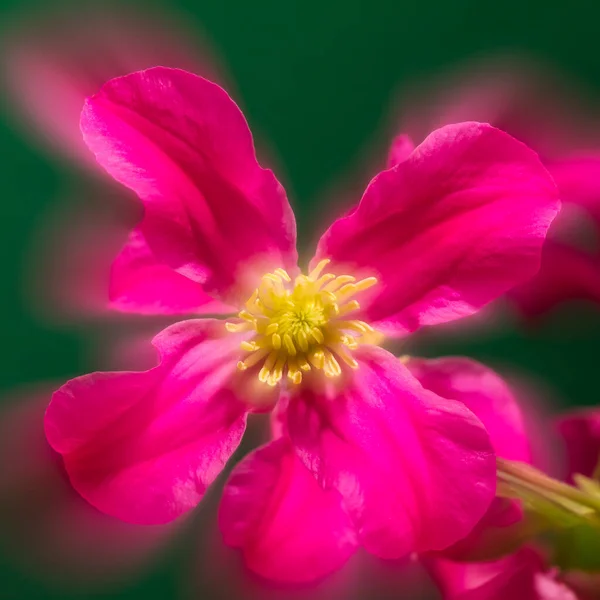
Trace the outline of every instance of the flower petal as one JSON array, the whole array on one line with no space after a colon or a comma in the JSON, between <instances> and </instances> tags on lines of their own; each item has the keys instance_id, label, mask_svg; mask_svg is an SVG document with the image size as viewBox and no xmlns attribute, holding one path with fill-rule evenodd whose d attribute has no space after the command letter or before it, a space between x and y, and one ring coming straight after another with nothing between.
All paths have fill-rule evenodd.
<instances>
[{"instance_id":1,"label":"flower petal","mask_svg":"<svg viewBox=\"0 0 600 600\"><path fill-rule=\"evenodd\" d=\"M401 162L402 162L411 154L415 147L411 138L405 134L400 134L393 139L388 156L387 168L392 168Z\"/></svg>"},{"instance_id":2,"label":"flower petal","mask_svg":"<svg viewBox=\"0 0 600 600\"><path fill-rule=\"evenodd\" d=\"M238 445L245 427L245 406L226 385L236 367L234 353L239 341L235 335L226 334L222 323L214 320L189 320L174 325L161 332L153 341L161 356L161 363L150 371L94 373L71 380L54 394L45 416L46 436L51 446L62 455L70 480L78 492L101 511L129 522L148 524L168 522L196 505Z\"/></svg>"},{"instance_id":3,"label":"flower petal","mask_svg":"<svg viewBox=\"0 0 600 600\"><path fill-rule=\"evenodd\" d=\"M485 427L497 455L510 460L531 462L531 454L523 417L515 397L504 381L494 372L480 363L463 357L449 357L432 360L411 358L405 365L424 387L442 397L462 402L478 417ZM517 525L523 517L520 503L499 498L495 498L485 515L468 535L442 552L445 556L458 559L478 557L497 556L506 548L511 549L521 543L520 532Z\"/></svg>"},{"instance_id":4,"label":"flower petal","mask_svg":"<svg viewBox=\"0 0 600 600\"><path fill-rule=\"evenodd\" d=\"M560 191L563 201L576 204L586 209L600 227L600 152L589 152L554 161L547 165Z\"/></svg>"},{"instance_id":5,"label":"flower petal","mask_svg":"<svg viewBox=\"0 0 600 600\"><path fill-rule=\"evenodd\" d=\"M312 581L341 568L354 552L358 544L351 521L342 508L342 497L334 490L324 491L295 454L289 439L281 438L253 452L237 465L225 487L220 507L219 520L225 543L241 549L248 567L265 578L288 582Z\"/></svg>"},{"instance_id":6,"label":"flower petal","mask_svg":"<svg viewBox=\"0 0 600 600\"><path fill-rule=\"evenodd\" d=\"M525 425L519 406L513 394L505 382L492 370L480 363L464 357L446 357L432 360L411 358L406 364L411 373L417 378L423 387L444 398L460 401L476 415L486 428L492 444L497 455L505 459L526 462L530 462L531 456Z\"/></svg>"},{"instance_id":7,"label":"flower petal","mask_svg":"<svg viewBox=\"0 0 600 600\"><path fill-rule=\"evenodd\" d=\"M322 388L305 388L290 400L287 416L290 435L300 457L325 489L335 488L340 492L359 532L359 539L369 551L383 558L398 558L415 551L441 550L465 536L483 515L494 497L496 476L495 459L489 438L482 424L462 403L442 398L424 388L395 357L380 348L364 346L354 354L361 367L341 385L338 381L325 382Z\"/></svg>"},{"instance_id":8,"label":"flower petal","mask_svg":"<svg viewBox=\"0 0 600 600\"><path fill-rule=\"evenodd\" d=\"M440 588L444 600L502 600L509 598L516 600L577 600L575 593L566 586L556 580L552 572L546 572L541 557L533 550L525 548L519 552L497 561L485 563L457 563L443 560L427 561L429 569Z\"/></svg>"},{"instance_id":9,"label":"flower petal","mask_svg":"<svg viewBox=\"0 0 600 600\"><path fill-rule=\"evenodd\" d=\"M356 210L333 224L320 240L316 260L329 257L346 272L350 269L370 271L382 280L366 311L366 318L387 333L401 335L427 325L445 322L470 314L520 282L532 276L539 267L540 252L547 230L559 207L556 187L535 153L508 135L488 125L477 123L462 123L444 127L432 133L407 159L373 178Z\"/></svg>"},{"instance_id":10,"label":"flower petal","mask_svg":"<svg viewBox=\"0 0 600 600\"><path fill-rule=\"evenodd\" d=\"M111 307L120 311L147 314L218 314L235 313L235 309L220 302L204 292L200 284L184 276L157 260L140 230L136 228L130 235L127 243L113 263L110 278L110 293Z\"/></svg>"},{"instance_id":11,"label":"flower petal","mask_svg":"<svg viewBox=\"0 0 600 600\"><path fill-rule=\"evenodd\" d=\"M562 417L558 422L558 429L566 445L568 462L569 476L578 473L590 478L600 464L600 409L592 408L573 412Z\"/></svg>"},{"instance_id":12,"label":"flower petal","mask_svg":"<svg viewBox=\"0 0 600 600\"><path fill-rule=\"evenodd\" d=\"M157 259L203 285L206 291L226 296L246 295L248 291L235 288L241 276L253 268L266 270L274 267L295 268L297 255L295 249L295 221L283 189L270 170L263 169L257 163L251 134L239 108L219 86L193 74L181 70L157 67L108 81L98 94L88 99L82 113L81 126L85 140L101 165L118 181L135 191L144 203L146 213L140 227Z\"/></svg>"},{"instance_id":13,"label":"flower petal","mask_svg":"<svg viewBox=\"0 0 600 600\"><path fill-rule=\"evenodd\" d=\"M523 284L516 287L509 292L509 297L523 315L530 317L538 316L551 309L562 302L574 299L583 299L595 302L600 304L600 255L590 253L554 240L548 240L543 249L541 266L539 272L532 278Z\"/></svg>"}]
</instances>

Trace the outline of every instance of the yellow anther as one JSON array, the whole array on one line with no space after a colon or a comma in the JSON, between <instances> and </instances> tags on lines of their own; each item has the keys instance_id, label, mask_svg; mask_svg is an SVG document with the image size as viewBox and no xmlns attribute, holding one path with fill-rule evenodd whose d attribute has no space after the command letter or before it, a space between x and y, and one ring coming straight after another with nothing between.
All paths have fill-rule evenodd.
<instances>
[{"instance_id":1,"label":"yellow anther","mask_svg":"<svg viewBox=\"0 0 600 600\"><path fill-rule=\"evenodd\" d=\"M256 320L254 316L248 311L246 310L242 310L239 314L238 316L243 319L250 322L254 322Z\"/></svg>"},{"instance_id":2,"label":"yellow anther","mask_svg":"<svg viewBox=\"0 0 600 600\"><path fill-rule=\"evenodd\" d=\"M245 305L248 310L248 311L252 311L253 307L255 306L258 299L258 289L255 289L251 297L246 301Z\"/></svg>"},{"instance_id":3,"label":"yellow anther","mask_svg":"<svg viewBox=\"0 0 600 600\"><path fill-rule=\"evenodd\" d=\"M287 372L288 377L291 381L293 383L297 385L301 383L302 379L302 372L298 369L298 364L295 358L288 358L287 364L288 368L288 374Z\"/></svg>"},{"instance_id":4,"label":"yellow anther","mask_svg":"<svg viewBox=\"0 0 600 600\"><path fill-rule=\"evenodd\" d=\"M276 268L278 269L275 269L274 273L280 276L283 280L287 282L291 282L291 278L287 271L281 268Z\"/></svg>"},{"instance_id":5,"label":"yellow anther","mask_svg":"<svg viewBox=\"0 0 600 600\"><path fill-rule=\"evenodd\" d=\"M303 373L313 370L320 371L327 377L338 377L344 368L358 368L358 362L349 354L362 343L372 343L375 337L373 328L363 321L347 316L361 308L359 302L351 297L371 287L377 281L373 276L357 281L354 276L346 275L337 276L323 271L330 261L323 258L308 275L299 275L292 279L287 271L281 268L265 274L239 314L240 322L227 322L225 326L229 332L253 332L251 338L240 343L241 350L249 353L244 360L238 361L238 369L247 370L257 366L258 380L272 387L285 380L296 386L303 381Z\"/></svg>"},{"instance_id":6,"label":"yellow anther","mask_svg":"<svg viewBox=\"0 0 600 600\"><path fill-rule=\"evenodd\" d=\"M257 350L243 361L244 369L250 368L255 365L259 362L271 352L271 348L261 348ZM238 364L238 368L240 368L239 363Z\"/></svg>"},{"instance_id":7,"label":"yellow anther","mask_svg":"<svg viewBox=\"0 0 600 600\"><path fill-rule=\"evenodd\" d=\"M328 306L329 310L330 317L336 317L340 315L340 309L337 303L338 302L333 302Z\"/></svg>"},{"instance_id":8,"label":"yellow anther","mask_svg":"<svg viewBox=\"0 0 600 600\"><path fill-rule=\"evenodd\" d=\"M264 334L267 336L274 334L278 330L279 326L279 323L275 322L271 322L266 328Z\"/></svg>"},{"instance_id":9,"label":"yellow anther","mask_svg":"<svg viewBox=\"0 0 600 600\"><path fill-rule=\"evenodd\" d=\"M302 381L302 372L297 370L293 370L289 369L288 372L288 376L293 383L297 385L301 383Z\"/></svg>"},{"instance_id":10,"label":"yellow anther","mask_svg":"<svg viewBox=\"0 0 600 600\"><path fill-rule=\"evenodd\" d=\"M305 371L310 371L311 367L309 363L305 357L302 356L297 358L297 361L300 368L301 369Z\"/></svg>"},{"instance_id":11,"label":"yellow anther","mask_svg":"<svg viewBox=\"0 0 600 600\"><path fill-rule=\"evenodd\" d=\"M321 287L332 280L335 279L335 275L330 273L323 274L320 278L315 281L316 285L317 285Z\"/></svg>"},{"instance_id":12,"label":"yellow anther","mask_svg":"<svg viewBox=\"0 0 600 600\"><path fill-rule=\"evenodd\" d=\"M253 329L252 325L249 323L236 323L226 322L225 325L226 330L232 333L237 332L249 331Z\"/></svg>"},{"instance_id":13,"label":"yellow anther","mask_svg":"<svg viewBox=\"0 0 600 600\"><path fill-rule=\"evenodd\" d=\"M308 359L311 365L318 369L323 369L324 365L324 354L323 350L319 349L311 352L308 356Z\"/></svg>"},{"instance_id":14,"label":"yellow anther","mask_svg":"<svg viewBox=\"0 0 600 600\"><path fill-rule=\"evenodd\" d=\"M355 300L351 300L339 308L338 316L343 316L351 312L358 310L360 307L359 301Z\"/></svg>"},{"instance_id":15,"label":"yellow anther","mask_svg":"<svg viewBox=\"0 0 600 600\"><path fill-rule=\"evenodd\" d=\"M292 338L289 333L285 333L283 337L284 344L287 351L289 355L294 356L297 354L296 348L295 347Z\"/></svg>"},{"instance_id":16,"label":"yellow anther","mask_svg":"<svg viewBox=\"0 0 600 600\"><path fill-rule=\"evenodd\" d=\"M346 284L356 281L355 277L348 275L343 275L338 277L333 281L325 286L325 291L329 291L333 292L341 287Z\"/></svg>"},{"instance_id":17,"label":"yellow anther","mask_svg":"<svg viewBox=\"0 0 600 600\"><path fill-rule=\"evenodd\" d=\"M355 359L348 355L340 351L339 356L353 369L357 369L359 365L358 366L358 362Z\"/></svg>"},{"instance_id":18,"label":"yellow anther","mask_svg":"<svg viewBox=\"0 0 600 600\"><path fill-rule=\"evenodd\" d=\"M351 335L347 334L342 341L342 343L350 349L353 350L357 348L358 348L358 343L355 338Z\"/></svg>"},{"instance_id":19,"label":"yellow anther","mask_svg":"<svg viewBox=\"0 0 600 600\"><path fill-rule=\"evenodd\" d=\"M323 344L324 342L324 337L322 331L317 327L313 327L309 332L312 337L317 343L318 344Z\"/></svg>"},{"instance_id":20,"label":"yellow anther","mask_svg":"<svg viewBox=\"0 0 600 600\"><path fill-rule=\"evenodd\" d=\"M378 282L377 278L373 277L369 277L355 283L356 292L357 291L364 291L377 284Z\"/></svg>"},{"instance_id":21,"label":"yellow anther","mask_svg":"<svg viewBox=\"0 0 600 600\"><path fill-rule=\"evenodd\" d=\"M340 326L344 329L355 331L359 333L371 333L375 330L372 327L363 321L357 320L349 320L347 321L340 321Z\"/></svg>"},{"instance_id":22,"label":"yellow anther","mask_svg":"<svg viewBox=\"0 0 600 600\"><path fill-rule=\"evenodd\" d=\"M279 355L275 364L272 369L270 374L267 380L268 385L274 386L282 379L283 373L283 368L286 362L286 357L283 355Z\"/></svg>"},{"instance_id":23,"label":"yellow anther","mask_svg":"<svg viewBox=\"0 0 600 600\"><path fill-rule=\"evenodd\" d=\"M330 259L322 259L316 266L309 274L308 277L314 281L318 278L325 266L326 266L330 263Z\"/></svg>"},{"instance_id":24,"label":"yellow anther","mask_svg":"<svg viewBox=\"0 0 600 600\"><path fill-rule=\"evenodd\" d=\"M307 336L305 331L301 329L301 330L298 331L297 336L297 340L300 350L304 352L308 351L309 347L309 344Z\"/></svg>"},{"instance_id":25,"label":"yellow anther","mask_svg":"<svg viewBox=\"0 0 600 600\"><path fill-rule=\"evenodd\" d=\"M341 375L341 368L335 357L333 355L329 350L324 350L324 370L326 375L331 377L335 377Z\"/></svg>"},{"instance_id":26,"label":"yellow anther","mask_svg":"<svg viewBox=\"0 0 600 600\"><path fill-rule=\"evenodd\" d=\"M258 349L258 345L254 341L250 342L246 341L244 341L240 344L240 348L243 350L250 352L254 351Z\"/></svg>"}]
</instances>

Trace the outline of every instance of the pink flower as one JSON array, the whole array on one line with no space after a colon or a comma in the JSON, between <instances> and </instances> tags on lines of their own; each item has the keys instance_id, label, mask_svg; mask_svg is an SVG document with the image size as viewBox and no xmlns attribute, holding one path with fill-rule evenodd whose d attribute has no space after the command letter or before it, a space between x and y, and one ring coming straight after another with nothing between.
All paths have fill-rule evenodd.
<instances>
[{"instance_id":1,"label":"pink flower","mask_svg":"<svg viewBox=\"0 0 600 600\"><path fill-rule=\"evenodd\" d=\"M502 600L509 598L516 600L578 600L579 596L566 584L560 581L557 570L549 569L539 553L529 548L523 548L517 552L499 560L486 563L458 563L447 561L437 561L433 574L437 580L445 600Z\"/></svg>"},{"instance_id":2,"label":"pink flower","mask_svg":"<svg viewBox=\"0 0 600 600\"><path fill-rule=\"evenodd\" d=\"M600 409L596 408L584 409L563 416L558 422L558 430L565 442L567 453L568 479L572 479L573 474L578 473L591 478L600 468Z\"/></svg>"},{"instance_id":3,"label":"pink flower","mask_svg":"<svg viewBox=\"0 0 600 600\"><path fill-rule=\"evenodd\" d=\"M524 316L534 317L567 300L578 299L600 303L600 253L585 243L586 237L596 237L600 231L600 149L598 142L600 127L597 115L590 112L575 95L573 85L558 83L555 77L520 57L518 62L504 59L487 59L433 83L403 107L401 129L404 135L399 137L406 151L412 140L419 141L428 131L446 124L467 120L488 122L523 141L538 153L558 185L564 210L552 229L542 254L541 269L532 279L511 291L509 298Z\"/></svg>"},{"instance_id":4,"label":"pink flower","mask_svg":"<svg viewBox=\"0 0 600 600\"><path fill-rule=\"evenodd\" d=\"M463 402L424 387L405 364L378 346L384 334L396 339L425 326L467 316L537 270L542 242L559 205L554 184L534 153L501 131L480 123L463 123L436 130L402 162L374 177L356 208L325 231L306 275L297 266L294 217L281 184L256 161L251 133L239 109L219 86L181 70L154 68L109 81L85 106L81 122L85 141L110 175L136 192L145 206L144 217L115 263L112 274L112 302L116 309L164 313L227 314L227 321L211 318L182 320L154 338L160 363L149 371L96 373L73 379L55 393L44 419L48 441L62 456L73 486L98 509L127 521L150 524L168 522L196 506L238 446L249 414L273 409L274 441L243 458L226 485L219 520L227 544L241 548L249 568L272 579L299 581L317 578L341 566L359 545L383 559L445 548L465 536L485 513L495 494L495 457L486 428Z\"/></svg>"},{"instance_id":5,"label":"pink flower","mask_svg":"<svg viewBox=\"0 0 600 600\"><path fill-rule=\"evenodd\" d=\"M600 582L598 576L576 571L560 570L549 565L540 551L532 547L524 547L502 559L485 562L457 562L443 558L428 559L427 564L442 593L445 600L500 600L509 597L519 600L585 600L597 598ZM569 467L568 476L569 480L577 473L591 478L600 463L600 410L588 409L562 417L558 424L567 453ZM489 522L477 524L482 536L491 534ZM496 446L496 450L500 456L509 457L504 450ZM515 428L515 439L523 439Z\"/></svg>"}]
</instances>

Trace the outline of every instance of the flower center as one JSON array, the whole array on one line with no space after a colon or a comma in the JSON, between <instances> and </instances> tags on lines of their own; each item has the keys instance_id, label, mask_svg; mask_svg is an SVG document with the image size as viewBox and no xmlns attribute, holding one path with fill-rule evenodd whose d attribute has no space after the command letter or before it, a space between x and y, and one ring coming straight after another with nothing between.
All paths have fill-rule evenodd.
<instances>
[{"instance_id":1,"label":"flower center","mask_svg":"<svg viewBox=\"0 0 600 600\"><path fill-rule=\"evenodd\" d=\"M288 379L295 384L301 384L303 373L313 369L322 370L327 377L338 377L341 373L340 360L355 369L359 365L350 353L360 343L373 342L375 335L373 328L363 321L348 319L348 315L360 308L358 301L352 297L377 283L377 278L371 277L357 281L354 276L346 275L322 274L323 269L331 261L324 259L307 275L298 275L293 282L286 270L280 269L264 275L259 286L254 292L239 315L241 322L225 324L230 332L253 331L255 336L241 344L241 349L249 353L237 366L242 371L263 363L257 377L262 382L275 387L287 373Z\"/></svg>"}]
</instances>

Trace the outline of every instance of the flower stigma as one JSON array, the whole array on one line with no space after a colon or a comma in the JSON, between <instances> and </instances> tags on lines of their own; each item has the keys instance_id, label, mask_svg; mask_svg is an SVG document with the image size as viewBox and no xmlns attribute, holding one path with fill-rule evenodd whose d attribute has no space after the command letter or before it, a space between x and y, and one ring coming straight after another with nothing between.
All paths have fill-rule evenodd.
<instances>
[{"instance_id":1,"label":"flower stigma","mask_svg":"<svg viewBox=\"0 0 600 600\"><path fill-rule=\"evenodd\" d=\"M277 385L285 375L293 384L301 384L304 372L321 369L326 377L336 377L342 374L340 360L355 370L359 365L350 353L361 343L372 343L379 337L374 329L362 320L348 319L348 315L360 309L360 303L352 297L378 283L374 276L357 281L354 276L321 273L331 260L323 259L306 275L300 274L293 280L284 269L279 268L262 276L260 284L245 304L245 308L239 312L240 322L226 322L226 329L231 332L254 331L254 337L241 343L241 349L249 354L246 358L238 362L237 368L242 371L261 364L257 379L271 386Z\"/></svg>"}]
</instances>

